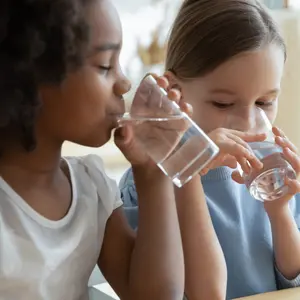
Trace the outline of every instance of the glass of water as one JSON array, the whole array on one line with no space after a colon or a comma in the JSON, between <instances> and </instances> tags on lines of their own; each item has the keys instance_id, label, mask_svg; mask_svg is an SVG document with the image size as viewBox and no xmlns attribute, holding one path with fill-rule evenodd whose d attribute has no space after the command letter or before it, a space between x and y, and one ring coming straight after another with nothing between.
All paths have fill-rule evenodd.
<instances>
[{"instance_id":1,"label":"glass of water","mask_svg":"<svg viewBox=\"0 0 300 300\"><path fill-rule=\"evenodd\" d=\"M230 124L228 124L228 128L244 131L243 124L247 121L248 125L247 131L251 133L265 133L267 137L263 142L257 142L249 143L249 145L255 155L263 164L263 168L259 170L251 169L250 174L243 173L243 177L251 195L256 199L263 202L266 201L273 201L285 196L288 192L288 188L285 184L285 178L296 179L296 175L295 172L289 163L284 159L282 148L275 143L275 137L272 131L272 125L265 112L260 108L256 107L253 111L250 117L251 120L237 116L230 116Z\"/></svg>"},{"instance_id":2,"label":"glass of water","mask_svg":"<svg viewBox=\"0 0 300 300\"><path fill-rule=\"evenodd\" d=\"M165 174L171 178L174 184L178 187L182 186L198 173L218 154L219 150L212 140L195 124L187 114L181 111L177 103L168 99L166 91L158 86L155 78L151 75L147 75L141 82L131 103L125 103L127 113L118 117L119 126L130 125L133 129L134 137L143 149Z\"/></svg>"}]
</instances>

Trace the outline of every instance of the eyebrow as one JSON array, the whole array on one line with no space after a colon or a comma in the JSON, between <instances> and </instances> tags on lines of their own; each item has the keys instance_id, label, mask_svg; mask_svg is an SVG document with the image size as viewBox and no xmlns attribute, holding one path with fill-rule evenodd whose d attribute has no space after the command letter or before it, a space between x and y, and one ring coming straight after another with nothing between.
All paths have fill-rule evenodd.
<instances>
[{"instance_id":1,"label":"eyebrow","mask_svg":"<svg viewBox=\"0 0 300 300\"><path fill-rule=\"evenodd\" d=\"M275 89L270 90L265 93L265 95L272 95L279 94L280 90L279 88L275 88Z\"/></svg>"},{"instance_id":2,"label":"eyebrow","mask_svg":"<svg viewBox=\"0 0 300 300\"><path fill-rule=\"evenodd\" d=\"M119 43L105 43L107 44L98 45L93 48L93 52L98 53L96 52L112 51L110 50L115 51L116 51L120 50L121 46L121 44Z\"/></svg>"},{"instance_id":3,"label":"eyebrow","mask_svg":"<svg viewBox=\"0 0 300 300\"><path fill-rule=\"evenodd\" d=\"M235 93L227 89L219 88L218 89L214 89L210 92L212 93L217 94L222 94L235 95Z\"/></svg>"},{"instance_id":4,"label":"eyebrow","mask_svg":"<svg viewBox=\"0 0 300 300\"><path fill-rule=\"evenodd\" d=\"M227 89L219 88L221 89L215 89L210 92L217 94L221 94L234 95L236 94L232 91ZM280 89L276 88L271 90L270 90L265 93L265 95L267 95L278 94L280 91Z\"/></svg>"}]
</instances>

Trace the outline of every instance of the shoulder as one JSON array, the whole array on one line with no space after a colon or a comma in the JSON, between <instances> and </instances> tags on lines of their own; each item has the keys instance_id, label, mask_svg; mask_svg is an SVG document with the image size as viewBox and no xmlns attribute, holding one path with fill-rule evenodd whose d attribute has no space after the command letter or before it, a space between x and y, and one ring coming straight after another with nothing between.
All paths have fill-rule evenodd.
<instances>
[{"instance_id":1,"label":"shoulder","mask_svg":"<svg viewBox=\"0 0 300 300\"><path fill-rule=\"evenodd\" d=\"M77 189L83 191L92 197L95 193L98 200L102 202L107 211L111 214L113 210L122 205L123 204L121 200L119 190L116 182L107 176L105 172L104 165L102 159L97 155L93 154L79 157L65 157L65 159L68 163L71 171L75 180Z\"/></svg>"},{"instance_id":2,"label":"shoulder","mask_svg":"<svg viewBox=\"0 0 300 300\"><path fill-rule=\"evenodd\" d=\"M130 207L133 206L137 206L138 204L138 198L135 185L132 169L130 168L123 175L119 185L120 190L121 194L121 197L124 203L124 206Z\"/></svg>"},{"instance_id":3,"label":"shoulder","mask_svg":"<svg viewBox=\"0 0 300 300\"><path fill-rule=\"evenodd\" d=\"M74 173L75 180L80 180L82 184L87 184L90 182L100 185L103 189L103 187L112 188L116 185L115 182L106 175L103 162L101 158L97 155L92 154L90 155L74 157L65 157L65 159L68 163L71 169Z\"/></svg>"}]
</instances>

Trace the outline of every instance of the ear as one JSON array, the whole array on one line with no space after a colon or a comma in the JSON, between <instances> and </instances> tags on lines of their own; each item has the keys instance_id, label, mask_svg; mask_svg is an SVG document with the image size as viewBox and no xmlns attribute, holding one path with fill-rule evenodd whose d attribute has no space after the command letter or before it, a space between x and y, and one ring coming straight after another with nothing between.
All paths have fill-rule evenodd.
<instances>
[{"instance_id":1,"label":"ear","mask_svg":"<svg viewBox=\"0 0 300 300\"><path fill-rule=\"evenodd\" d=\"M165 77L168 79L169 83L169 84L170 89L176 89L180 91L181 92L182 92L181 83L180 81L175 74L171 71L165 71L164 76Z\"/></svg>"}]
</instances>

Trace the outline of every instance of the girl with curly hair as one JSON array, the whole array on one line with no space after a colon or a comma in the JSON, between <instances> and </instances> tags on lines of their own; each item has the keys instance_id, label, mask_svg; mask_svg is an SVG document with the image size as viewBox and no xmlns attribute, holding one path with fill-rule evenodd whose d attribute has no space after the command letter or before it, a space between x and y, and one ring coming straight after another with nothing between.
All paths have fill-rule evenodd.
<instances>
[{"instance_id":1,"label":"girl with curly hair","mask_svg":"<svg viewBox=\"0 0 300 300\"><path fill-rule=\"evenodd\" d=\"M134 166L141 206L141 218L140 227L136 234L128 227L116 184L105 175L100 157L93 156L61 158L61 146L66 140L87 146L98 147L109 141L113 129L117 127L116 116L124 112L123 94L130 90L130 84L122 72L119 63L122 38L120 22L117 13L109 0L2 0L0 6L0 176L0 299L32 299L71 300L88 299L87 283L97 261L103 274L121 299L150 300L182 299L184 282L183 257L179 225L171 183L131 140L130 128L116 131L116 144ZM160 85L166 88L168 83L165 78L157 78ZM178 100L178 93L170 91L170 99ZM146 188L151 184L151 192Z\"/></svg>"}]
</instances>

